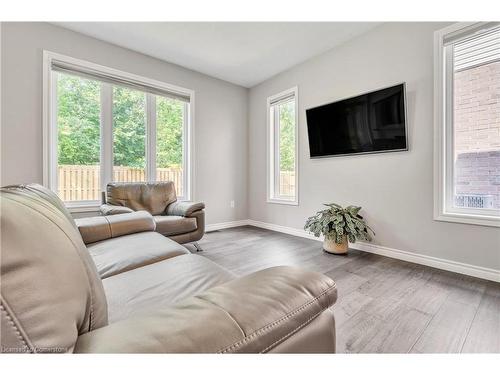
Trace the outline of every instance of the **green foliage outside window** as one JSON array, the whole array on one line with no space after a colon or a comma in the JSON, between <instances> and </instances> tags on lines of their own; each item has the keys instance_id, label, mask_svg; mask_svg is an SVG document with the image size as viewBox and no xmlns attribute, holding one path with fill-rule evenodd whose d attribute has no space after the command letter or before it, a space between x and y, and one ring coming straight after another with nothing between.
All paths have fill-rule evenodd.
<instances>
[{"instance_id":1,"label":"green foliage outside window","mask_svg":"<svg viewBox=\"0 0 500 375\"><path fill-rule=\"evenodd\" d=\"M162 168L177 167L181 165L183 155L182 151L183 147L183 123L184 103L171 99L158 96L156 101L157 115L157 167Z\"/></svg>"},{"instance_id":2,"label":"green foliage outside window","mask_svg":"<svg viewBox=\"0 0 500 375\"><path fill-rule=\"evenodd\" d=\"M280 138L279 142L280 152L280 171L294 171L295 157L295 106L293 101L290 102L284 103L279 106L280 128Z\"/></svg>"},{"instance_id":3,"label":"green foliage outside window","mask_svg":"<svg viewBox=\"0 0 500 375\"><path fill-rule=\"evenodd\" d=\"M58 116L57 120L58 132L58 164L81 165L99 165L100 156L100 84L95 81L84 79L78 77L60 74L58 78Z\"/></svg>"},{"instance_id":4,"label":"green foliage outside window","mask_svg":"<svg viewBox=\"0 0 500 375\"><path fill-rule=\"evenodd\" d=\"M146 143L146 97L145 93L121 87L113 87L113 142L114 166L124 166L136 168L144 168L146 163Z\"/></svg>"},{"instance_id":5,"label":"green foliage outside window","mask_svg":"<svg viewBox=\"0 0 500 375\"><path fill-rule=\"evenodd\" d=\"M63 165L99 165L100 159L100 82L64 74L58 74L58 105L57 116L58 138L58 164ZM113 87L113 149L115 166L124 166L136 168L144 168L146 155L146 126L145 93L121 87ZM182 148L184 103L176 100L157 96L157 167L161 168L178 167L182 164Z\"/></svg>"}]
</instances>

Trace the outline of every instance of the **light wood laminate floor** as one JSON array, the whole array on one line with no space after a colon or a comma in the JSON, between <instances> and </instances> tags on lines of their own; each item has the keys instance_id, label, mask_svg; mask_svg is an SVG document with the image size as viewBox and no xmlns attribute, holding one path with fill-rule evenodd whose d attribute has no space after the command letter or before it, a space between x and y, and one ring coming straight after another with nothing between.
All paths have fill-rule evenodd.
<instances>
[{"instance_id":1,"label":"light wood laminate floor","mask_svg":"<svg viewBox=\"0 0 500 375\"><path fill-rule=\"evenodd\" d=\"M337 351L343 353L387 353L500 352L500 284L376 255L353 250L346 256L329 255L321 251L321 242L248 226L209 232L199 243L205 251L199 253L239 275L243 275L272 266L289 265L302 267L326 274L338 284L338 300L333 309L335 314L337 331Z\"/></svg>"}]
</instances>

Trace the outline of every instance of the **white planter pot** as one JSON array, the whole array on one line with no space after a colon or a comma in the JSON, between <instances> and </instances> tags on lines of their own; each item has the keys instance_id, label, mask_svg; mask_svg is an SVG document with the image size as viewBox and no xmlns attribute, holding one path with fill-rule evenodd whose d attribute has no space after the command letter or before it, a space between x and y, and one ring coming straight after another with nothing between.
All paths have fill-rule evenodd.
<instances>
[{"instance_id":1,"label":"white planter pot","mask_svg":"<svg viewBox=\"0 0 500 375\"><path fill-rule=\"evenodd\" d=\"M326 252L334 254L346 254L348 250L348 243L347 236L343 236L343 242L340 244L338 244L332 239L325 237L323 244L323 248Z\"/></svg>"}]
</instances>

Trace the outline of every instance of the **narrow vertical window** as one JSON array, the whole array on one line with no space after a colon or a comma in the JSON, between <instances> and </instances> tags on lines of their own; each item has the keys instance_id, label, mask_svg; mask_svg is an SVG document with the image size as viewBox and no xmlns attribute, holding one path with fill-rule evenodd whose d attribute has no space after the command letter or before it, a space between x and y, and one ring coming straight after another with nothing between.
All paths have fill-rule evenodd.
<instances>
[{"instance_id":1,"label":"narrow vertical window","mask_svg":"<svg viewBox=\"0 0 500 375\"><path fill-rule=\"evenodd\" d=\"M184 171L184 150L186 115L187 104L182 101L160 96L156 96L156 177L158 181L174 181L177 195L182 198L185 192Z\"/></svg>"},{"instance_id":2,"label":"narrow vertical window","mask_svg":"<svg viewBox=\"0 0 500 375\"><path fill-rule=\"evenodd\" d=\"M57 129L57 192L61 199L68 202L98 200L100 195L100 82L68 74L57 74L57 113L56 117Z\"/></svg>"},{"instance_id":3,"label":"narrow vertical window","mask_svg":"<svg viewBox=\"0 0 500 375\"><path fill-rule=\"evenodd\" d=\"M456 25L448 32L438 33L439 58L438 65L437 120L438 148L437 153L439 170L438 183L437 215L439 219L469 223L500 226L500 191L498 187L500 183L500 25L497 23L481 24Z\"/></svg>"},{"instance_id":4,"label":"narrow vertical window","mask_svg":"<svg viewBox=\"0 0 500 375\"><path fill-rule=\"evenodd\" d=\"M146 171L146 93L118 86L113 87L113 88L113 181L120 182L141 182L147 180Z\"/></svg>"},{"instance_id":5,"label":"narrow vertical window","mask_svg":"<svg viewBox=\"0 0 500 375\"><path fill-rule=\"evenodd\" d=\"M294 88L268 98L268 132L269 136L268 149L269 160L268 161L268 202L290 204L298 205L298 171L297 152L298 148L297 129L297 89Z\"/></svg>"}]
</instances>

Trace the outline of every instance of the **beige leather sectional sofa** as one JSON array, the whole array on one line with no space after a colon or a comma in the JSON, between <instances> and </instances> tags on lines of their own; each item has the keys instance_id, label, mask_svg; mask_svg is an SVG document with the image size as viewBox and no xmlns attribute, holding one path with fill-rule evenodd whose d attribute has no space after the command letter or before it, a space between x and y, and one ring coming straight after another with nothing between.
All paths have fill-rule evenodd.
<instances>
[{"instance_id":1,"label":"beige leather sectional sofa","mask_svg":"<svg viewBox=\"0 0 500 375\"><path fill-rule=\"evenodd\" d=\"M101 352L156 353L318 352L334 353L335 349L335 330L333 314L329 308L336 301L336 284L325 275L289 267L274 267L241 277L237 277L204 257L192 254L181 245L154 231L155 223L150 214L145 211L74 221L60 200L50 191L38 185L4 187L1 192L1 347L3 352L62 352L95 353Z\"/></svg>"}]
</instances>

